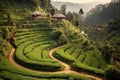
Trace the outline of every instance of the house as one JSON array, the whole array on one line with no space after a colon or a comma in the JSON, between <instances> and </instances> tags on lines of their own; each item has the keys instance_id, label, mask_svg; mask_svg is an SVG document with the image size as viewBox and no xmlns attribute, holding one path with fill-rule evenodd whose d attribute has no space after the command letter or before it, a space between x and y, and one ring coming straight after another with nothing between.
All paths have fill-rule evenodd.
<instances>
[{"instance_id":1,"label":"house","mask_svg":"<svg viewBox=\"0 0 120 80\"><path fill-rule=\"evenodd\" d=\"M66 17L66 16L60 13L56 13L58 14L55 14L52 16L53 20L60 21L64 21Z\"/></svg>"},{"instance_id":2,"label":"house","mask_svg":"<svg viewBox=\"0 0 120 80\"><path fill-rule=\"evenodd\" d=\"M33 18L41 18L42 17L42 13L38 11L36 11L32 13L31 16Z\"/></svg>"}]
</instances>

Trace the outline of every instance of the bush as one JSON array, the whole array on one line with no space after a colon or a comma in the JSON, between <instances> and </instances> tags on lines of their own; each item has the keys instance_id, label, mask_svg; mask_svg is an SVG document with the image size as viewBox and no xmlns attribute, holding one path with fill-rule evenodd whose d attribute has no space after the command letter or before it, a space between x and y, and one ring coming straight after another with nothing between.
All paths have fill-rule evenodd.
<instances>
[{"instance_id":1,"label":"bush","mask_svg":"<svg viewBox=\"0 0 120 80\"><path fill-rule=\"evenodd\" d=\"M120 70L116 68L113 66L108 66L108 67L106 71L106 76L107 80L120 80Z\"/></svg>"},{"instance_id":2,"label":"bush","mask_svg":"<svg viewBox=\"0 0 120 80\"><path fill-rule=\"evenodd\" d=\"M83 64L79 62L75 62L77 63L74 63L73 68L74 68L79 71L80 70L86 71L86 72L90 73L104 76L105 75L105 71L101 69L94 68L87 65Z\"/></svg>"},{"instance_id":3,"label":"bush","mask_svg":"<svg viewBox=\"0 0 120 80\"><path fill-rule=\"evenodd\" d=\"M74 62L76 60L71 56L66 54L59 50L60 51L56 51L53 55L55 57L67 63L69 63L69 64Z\"/></svg>"},{"instance_id":4,"label":"bush","mask_svg":"<svg viewBox=\"0 0 120 80\"><path fill-rule=\"evenodd\" d=\"M58 40L60 37L62 33L59 31L54 31L56 32L52 32L52 35L55 40Z\"/></svg>"}]
</instances>

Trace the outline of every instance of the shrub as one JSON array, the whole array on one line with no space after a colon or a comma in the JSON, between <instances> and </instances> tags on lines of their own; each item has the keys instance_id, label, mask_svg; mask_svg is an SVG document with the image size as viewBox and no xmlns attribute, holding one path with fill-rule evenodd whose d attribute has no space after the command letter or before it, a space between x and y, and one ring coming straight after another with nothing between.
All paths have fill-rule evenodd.
<instances>
[{"instance_id":1,"label":"shrub","mask_svg":"<svg viewBox=\"0 0 120 80\"><path fill-rule=\"evenodd\" d=\"M62 33L59 31L54 31L56 32L52 32L52 35L55 40L58 40L60 37Z\"/></svg>"},{"instance_id":2,"label":"shrub","mask_svg":"<svg viewBox=\"0 0 120 80\"><path fill-rule=\"evenodd\" d=\"M119 80L120 78L120 70L116 68L113 66L108 66L107 70L106 71L106 76L107 80Z\"/></svg>"},{"instance_id":3,"label":"shrub","mask_svg":"<svg viewBox=\"0 0 120 80\"><path fill-rule=\"evenodd\" d=\"M55 57L67 63L69 63L69 64L74 62L76 60L74 58L69 55L67 55L64 53L62 53L57 51L52 55Z\"/></svg>"},{"instance_id":4,"label":"shrub","mask_svg":"<svg viewBox=\"0 0 120 80\"><path fill-rule=\"evenodd\" d=\"M79 71L80 70L86 71L86 72L95 74L102 75L102 76L105 75L105 71L100 69L94 68L87 65L83 64L79 62L75 62L77 63L73 63L75 64L73 65L75 69Z\"/></svg>"}]
</instances>

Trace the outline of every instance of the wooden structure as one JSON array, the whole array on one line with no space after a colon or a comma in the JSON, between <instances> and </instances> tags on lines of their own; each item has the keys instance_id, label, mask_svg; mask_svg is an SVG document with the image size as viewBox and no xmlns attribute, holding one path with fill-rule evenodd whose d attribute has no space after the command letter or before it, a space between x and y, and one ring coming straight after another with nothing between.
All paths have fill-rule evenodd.
<instances>
[{"instance_id":1,"label":"wooden structure","mask_svg":"<svg viewBox=\"0 0 120 80\"><path fill-rule=\"evenodd\" d=\"M66 17L65 15L57 13L58 14L54 14L52 17L54 20L59 21L64 21Z\"/></svg>"},{"instance_id":2,"label":"wooden structure","mask_svg":"<svg viewBox=\"0 0 120 80\"><path fill-rule=\"evenodd\" d=\"M36 11L32 13L31 16L33 18L41 18L42 17L42 13L38 11Z\"/></svg>"}]
</instances>

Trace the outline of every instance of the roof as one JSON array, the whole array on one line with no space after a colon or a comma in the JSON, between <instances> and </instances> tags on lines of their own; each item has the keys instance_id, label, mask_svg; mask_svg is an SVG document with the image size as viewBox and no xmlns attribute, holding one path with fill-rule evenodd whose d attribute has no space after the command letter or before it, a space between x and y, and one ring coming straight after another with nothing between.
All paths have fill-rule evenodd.
<instances>
[{"instance_id":1,"label":"roof","mask_svg":"<svg viewBox=\"0 0 120 80\"><path fill-rule=\"evenodd\" d=\"M56 13L58 14L56 14L51 17L56 18L65 18L66 16L62 14Z\"/></svg>"},{"instance_id":2,"label":"roof","mask_svg":"<svg viewBox=\"0 0 120 80\"><path fill-rule=\"evenodd\" d=\"M31 14L33 15L42 15L42 13L38 11L36 11Z\"/></svg>"}]
</instances>

